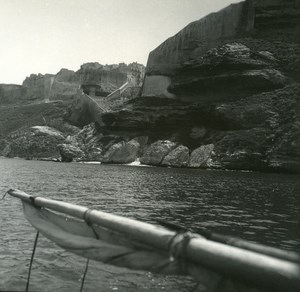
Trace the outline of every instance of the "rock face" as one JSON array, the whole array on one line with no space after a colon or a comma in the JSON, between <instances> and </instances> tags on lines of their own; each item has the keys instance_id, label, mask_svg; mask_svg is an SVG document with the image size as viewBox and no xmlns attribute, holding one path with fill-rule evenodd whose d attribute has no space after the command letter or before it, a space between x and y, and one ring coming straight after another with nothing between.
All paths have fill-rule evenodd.
<instances>
[{"instance_id":1,"label":"rock face","mask_svg":"<svg viewBox=\"0 0 300 292\"><path fill-rule=\"evenodd\" d=\"M199 90L199 100L203 89L205 97L213 87L210 82L221 82L218 94L221 93L221 89L226 83L228 76L231 83L234 78L240 77L242 82L248 89L252 79L259 87L263 86L267 90L282 86L282 73L268 71L246 75L240 70L239 76L231 76L232 71L225 68L226 72L225 76L216 72L213 66L206 72L199 75L194 69L185 67L185 63L201 59L208 51L227 43L238 42L246 46L254 52L270 52L280 63L284 71L291 71L299 75L299 66L300 62L299 51L300 8L299 0L291 0L287 1L279 0L262 1L254 0L246 0L246 1L231 5L218 12L209 15L188 25L174 36L168 39L149 54L145 80L143 91L143 96L151 96L152 84L148 79L157 78L171 78L171 84L165 84L165 88L160 88L161 93L166 92L165 97L172 93L178 93L181 97L184 93L190 98L189 90L195 91ZM280 85L269 87L268 82L264 83L263 79L271 81L273 75ZM248 95L256 93L251 90ZM208 89L203 85L208 83ZM182 71L179 75L177 70Z\"/></svg>"},{"instance_id":2,"label":"rock face","mask_svg":"<svg viewBox=\"0 0 300 292\"><path fill-rule=\"evenodd\" d=\"M160 140L150 145L148 149L144 152L143 156L139 159L142 164L153 165L160 165L166 155L172 150L176 147L176 143L169 141L164 141Z\"/></svg>"},{"instance_id":3,"label":"rock face","mask_svg":"<svg viewBox=\"0 0 300 292\"><path fill-rule=\"evenodd\" d=\"M62 69L57 75L47 74L44 75L40 74L32 74L24 80L22 86L26 91L26 95L28 102L32 101L39 102L49 102L53 100L65 100L72 99L76 92L79 85L79 80L78 76L76 76L74 71L67 72L72 76L68 79L62 77L62 75L67 75L65 71L67 71L66 69Z\"/></svg>"},{"instance_id":4,"label":"rock face","mask_svg":"<svg viewBox=\"0 0 300 292\"><path fill-rule=\"evenodd\" d=\"M128 142L123 141L116 144L112 145L109 149L105 154L102 160L103 163L110 163L127 164L135 161L137 157L138 152L140 145L136 140L132 140Z\"/></svg>"},{"instance_id":5,"label":"rock face","mask_svg":"<svg viewBox=\"0 0 300 292\"><path fill-rule=\"evenodd\" d=\"M96 97L103 98L120 87L129 80L131 85L135 88L140 88L145 69L143 65L135 62L128 65L123 63L104 66L98 63L87 63L82 65L77 72L63 68L56 74L32 74L24 80L22 85L0 84L0 102L3 104L16 104L49 102L55 100L61 100L66 101L73 100L76 95L79 87L87 94ZM135 94L136 90L131 91Z\"/></svg>"},{"instance_id":6,"label":"rock face","mask_svg":"<svg viewBox=\"0 0 300 292\"><path fill-rule=\"evenodd\" d=\"M2 152L3 155L9 157L21 157L29 159L38 158L59 157L59 153L56 146L64 141L64 137L62 133L57 130L50 127L37 126L23 130L19 130L15 132L7 139L6 146Z\"/></svg>"},{"instance_id":7,"label":"rock face","mask_svg":"<svg viewBox=\"0 0 300 292\"><path fill-rule=\"evenodd\" d=\"M219 44L219 39L224 38L229 38L235 35L239 31L243 30L247 31L252 29L253 23L250 10L244 11L245 3L241 3L233 4L216 13L213 13L197 21L193 22L188 25L174 36L168 39L149 54L146 71L147 75L172 75L172 74L176 68L186 61L192 58L193 59L203 53Z\"/></svg>"},{"instance_id":8,"label":"rock face","mask_svg":"<svg viewBox=\"0 0 300 292\"><path fill-rule=\"evenodd\" d=\"M269 171L300 172L299 135L300 37L300 2L296 0L284 1L280 0L260 1L247 0L230 6L221 11L210 15L189 25L173 37L169 38L149 55L142 97L128 102L122 110L103 114L99 131L122 136L147 135L150 143L160 140L169 140L187 147L192 151L191 166L198 167L217 167L229 169L245 169ZM156 156L155 151L149 154L146 149L148 163L151 156ZM153 164L158 165L162 162L159 157ZM196 160L197 152L200 157Z\"/></svg>"},{"instance_id":9,"label":"rock face","mask_svg":"<svg viewBox=\"0 0 300 292\"><path fill-rule=\"evenodd\" d=\"M102 143L99 142L104 135L97 133L94 122L81 129L83 130L77 132L76 135L68 136L64 143L74 146L81 150L74 153L73 159L85 161L102 161L103 157L103 151L104 151Z\"/></svg>"},{"instance_id":10,"label":"rock face","mask_svg":"<svg viewBox=\"0 0 300 292\"><path fill-rule=\"evenodd\" d=\"M163 167L164 166L179 167L185 167L188 165L189 161L189 149L185 146L181 145L171 151L168 155L166 155L162 162Z\"/></svg>"},{"instance_id":11,"label":"rock face","mask_svg":"<svg viewBox=\"0 0 300 292\"><path fill-rule=\"evenodd\" d=\"M81 84L83 89L86 94L94 96L107 96L107 95L123 85L127 80L127 74L123 73L118 70L105 70L101 64L97 63L87 63L82 65L79 71L75 72L80 76Z\"/></svg>"},{"instance_id":12,"label":"rock face","mask_svg":"<svg viewBox=\"0 0 300 292\"><path fill-rule=\"evenodd\" d=\"M173 98L175 97L175 95L169 92L168 89L171 84L171 78L167 76L158 75L156 76L149 76L145 79L142 96L148 96L152 97L155 96Z\"/></svg>"},{"instance_id":13,"label":"rock face","mask_svg":"<svg viewBox=\"0 0 300 292\"><path fill-rule=\"evenodd\" d=\"M61 161L64 162L72 162L75 158L77 159L83 157L84 154L80 148L73 145L67 144L60 144L56 146L59 150L61 157Z\"/></svg>"},{"instance_id":14,"label":"rock face","mask_svg":"<svg viewBox=\"0 0 300 292\"><path fill-rule=\"evenodd\" d=\"M34 136L51 136L61 140L65 138L64 137L61 132L57 130L47 126L33 126L35 127L31 127L32 131Z\"/></svg>"},{"instance_id":15,"label":"rock face","mask_svg":"<svg viewBox=\"0 0 300 292\"><path fill-rule=\"evenodd\" d=\"M248 0L235 4L233 4L216 13L212 13L203 18L188 25L174 36L169 38L149 54L146 71L147 75L164 75L168 76L173 74L175 70L185 62L198 57L204 54L209 50L222 44L245 35L250 35L254 40L260 38L268 39L277 38L277 40L284 38L292 41L298 43L300 38L299 33L299 20L300 12L299 0L271 0L267 1L253 0Z\"/></svg>"},{"instance_id":16,"label":"rock face","mask_svg":"<svg viewBox=\"0 0 300 292\"><path fill-rule=\"evenodd\" d=\"M19 85L9 84L0 84L0 103L1 105L6 104L11 104L23 102L26 100L26 89Z\"/></svg>"},{"instance_id":17,"label":"rock face","mask_svg":"<svg viewBox=\"0 0 300 292\"><path fill-rule=\"evenodd\" d=\"M219 105L216 109L216 114L223 118L224 122L229 128L225 135L215 145L215 151L218 159L227 169L242 169L283 171L296 172L300 172L300 156L298 143L300 128L300 112L299 108L300 100L300 84L294 84L272 92L255 95L248 99L243 99L237 102L225 103Z\"/></svg>"},{"instance_id":18,"label":"rock face","mask_svg":"<svg viewBox=\"0 0 300 292\"><path fill-rule=\"evenodd\" d=\"M63 130L63 136L68 138L60 143L67 144L64 149L75 147L72 155L65 154L66 159L96 160L111 163L129 163L139 156L141 163L152 165L183 167L236 169L243 170L274 171L300 173L300 163L299 141L300 133L300 33L300 0L247 0L223 9L189 25L173 37L169 38L149 55L147 70L141 97L127 99L111 105L108 97L104 97L108 90L112 90L108 82L115 77L119 80L117 75L103 72L116 70L114 65L103 66L97 63L90 63L83 65L77 78L76 72L62 70L55 76L52 88L60 85L72 84L68 90L72 91L79 80L83 82L82 90L87 92L78 91L73 97L76 102L65 116L69 122L84 128L80 131L66 134ZM12 107L0 108L0 123L5 126L0 128L0 150L4 149L8 156L13 150L13 138L5 139L7 128L15 130L22 125L14 119L17 117L28 126L48 124L48 117L52 117L55 110L53 103L48 103L49 109L43 107L39 116L35 110L36 122L23 106L17 113ZM9 101L9 95L13 95L12 100L36 86L49 85L53 76L34 76L32 79L41 77L40 81L26 80L26 87L0 86L0 100ZM119 64L119 72L128 74L128 67ZM121 96L121 88L116 96Z\"/></svg>"},{"instance_id":19,"label":"rock face","mask_svg":"<svg viewBox=\"0 0 300 292\"><path fill-rule=\"evenodd\" d=\"M191 154L191 155L189 163L189 167L196 168L209 168L207 167L211 166L211 158L214 147L214 145L212 144L207 144L209 145L204 145L194 150Z\"/></svg>"},{"instance_id":20,"label":"rock face","mask_svg":"<svg viewBox=\"0 0 300 292\"><path fill-rule=\"evenodd\" d=\"M278 62L270 52L253 51L244 45L239 43L230 43L210 50L201 57L190 62L186 62L173 78L173 82L168 88L168 90L182 100L192 102L192 101L206 103L218 101L239 99L262 91L270 91L282 87L287 84L287 79L282 72L278 71Z\"/></svg>"},{"instance_id":21,"label":"rock face","mask_svg":"<svg viewBox=\"0 0 300 292\"><path fill-rule=\"evenodd\" d=\"M78 90L75 98L75 102L69 107L67 112L64 117L68 121L72 124L76 126L82 127L91 123L94 122L101 124L101 117L102 113L106 112L107 108L103 104L99 104L94 98L84 93L80 90Z\"/></svg>"}]
</instances>

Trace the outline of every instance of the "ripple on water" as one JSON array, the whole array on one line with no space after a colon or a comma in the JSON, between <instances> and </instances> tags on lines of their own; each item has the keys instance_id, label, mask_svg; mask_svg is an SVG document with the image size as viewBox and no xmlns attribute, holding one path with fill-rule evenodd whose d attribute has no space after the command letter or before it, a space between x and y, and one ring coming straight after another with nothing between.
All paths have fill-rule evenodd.
<instances>
[{"instance_id":1,"label":"ripple on water","mask_svg":"<svg viewBox=\"0 0 300 292\"><path fill-rule=\"evenodd\" d=\"M202 228L290 250L300 251L300 238L299 219L300 208L299 187L299 176L268 174L210 171L122 166L52 163L32 161L0 159L0 194L11 188L18 188L32 194L74 203L101 210L150 222L156 222L157 219L169 221L190 227L194 230ZM0 205L0 290L24 290L28 266L35 235L35 231L24 219L20 202L8 196ZM55 291L68 291L79 290L80 282L85 266L85 259L64 251L44 238L40 236L32 273L31 286L32 290ZM85 285L85 291L176 291L190 291L194 284L192 280L187 278L153 275L149 273L132 271L91 262Z\"/></svg>"}]
</instances>

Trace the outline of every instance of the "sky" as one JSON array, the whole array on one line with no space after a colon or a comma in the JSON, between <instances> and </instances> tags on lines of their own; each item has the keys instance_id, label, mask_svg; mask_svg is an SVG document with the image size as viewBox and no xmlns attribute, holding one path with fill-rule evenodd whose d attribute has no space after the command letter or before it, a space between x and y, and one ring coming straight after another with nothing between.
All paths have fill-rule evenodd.
<instances>
[{"instance_id":1,"label":"sky","mask_svg":"<svg viewBox=\"0 0 300 292\"><path fill-rule=\"evenodd\" d=\"M0 83L22 84L23 80L32 73L48 73L55 74L62 68L77 71L82 63L97 62L101 64L110 64L124 62L128 64L135 61L146 65L149 52L153 50L168 38L174 35L191 22L197 20L210 13L215 12L232 3L240 2L242 0L0 0Z\"/></svg>"}]
</instances>

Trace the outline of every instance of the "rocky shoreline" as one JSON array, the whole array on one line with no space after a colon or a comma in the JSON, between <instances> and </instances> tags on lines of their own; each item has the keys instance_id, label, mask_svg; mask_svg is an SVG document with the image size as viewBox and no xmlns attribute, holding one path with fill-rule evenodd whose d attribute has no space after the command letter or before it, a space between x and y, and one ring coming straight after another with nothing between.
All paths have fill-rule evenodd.
<instances>
[{"instance_id":1,"label":"rocky shoreline","mask_svg":"<svg viewBox=\"0 0 300 292\"><path fill-rule=\"evenodd\" d=\"M84 64L76 74L65 69L54 75L42 77L53 85L48 91L40 88L40 83L33 80L34 76L25 80L26 92L32 92L41 105L33 104L26 100L26 107L20 104L26 96L22 96L23 88L11 86L0 92L0 101L10 101L0 109L0 155L8 157L22 157L28 159L47 159L67 162L76 161L96 161L106 164L128 164L138 160L145 165L168 167L235 170L293 173L300 173L300 33L300 6L297 0L286 1L278 0L263 1L247 0L228 7L190 24L150 53L142 86L128 89L126 84L119 87L126 77L122 72L124 65L119 64L118 71L109 66L110 74L106 73L107 68L97 63ZM135 62L126 67L127 79L133 84L141 83L140 74L143 68ZM118 76L116 85L107 88L107 80L113 80L112 76ZM84 83L79 85L79 74ZM44 90L48 96L40 96ZM50 97L53 102L45 103Z\"/></svg>"},{"instance_id":2,"label":"rocky shoreline","mask_svg":"<svg viewBox=\"0 0 300 292\"><path fill-rule=\"evenodd\" d=\"M107 135L99 133L93 122L82 129L74 127L71 127L73 134L67 135L59 130L46 126L35 126L20 132L18 137L14 133L12 143L8 143L2 152L2 156L11 158L20 157L29 160L38 160L54 162L89 162L105 164L136 164L152 166L183 168L226 170L259 171L293 173L298 173L292 168L283 168L282 164L268 165L269 161L263 161L262 154L255 152L251 153L244 151L235 152L226 154L218 152L219 144L205 144L195 148L192 150L176 141L164 140L158 140L152 143L148 143L150 137L146 136L138 136L129 140L120 140L121 136ZM197 128L193 128L191 135L194 139L201 139L204 129ZM257 168L253 167L253 162L256 158ZM250 163L247 161L252 160L252 168L249 167Z\"/></svg>"}]
</instances>

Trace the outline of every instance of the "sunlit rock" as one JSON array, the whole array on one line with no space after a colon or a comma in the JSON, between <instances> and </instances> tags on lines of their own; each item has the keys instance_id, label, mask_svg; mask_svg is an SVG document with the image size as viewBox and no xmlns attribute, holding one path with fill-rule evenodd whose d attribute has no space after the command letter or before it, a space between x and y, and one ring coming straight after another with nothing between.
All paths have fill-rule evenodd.
<instances>
[{"instance_id":1,"label":"sunlit rock","mask_svg":"<svg viewBox=\"0 0 300 292\"><path fill-rule=\"evenodd\" d=\"M103 163L112 163L127 164L132 162L136 160L138 151L140 146L140 145L136 140L132 140L128 142L123 141L116 144L112 145L109 149L105 154L102 160Z\"/></svg>"},{"instance_id":2,"label":"sunlit rock","mask_svg":"<svg viewBox=\"0 0 300 292\"><path fill-rule=\"evenodd\" d=\"M36 126L34 127L21 129L12 133L8 136L6 141L6 145L1 154L7 157L20 157L28 159L36 159L41 158L52 157L57 158L59 155L59 153L56 146L64 141L64 137L61 132L53 128L45 126Z\"/></svg>"},{"instance_id":3,"label":"sunlit rock","mask_svg":"<svg viewBox=\"0 0 300 292\"><path fill-rule=\"evenodd\" d=\"M154 165L160 165L166 155L170 153L177 145L176 143L166 140L159 140L150 145L143 155L140 159L141 164Z\"/></svg>"},{"instance_id":4,"label":"sunlit rock","mask_svg":"<svg viewBox=\"0 0 300 292\"><path fill-rule=\"evenodd\" d=\"M64 139L64 138L63 134L59 131L53 128L46 126L33 126L35 127L31 127L31 129L34 135L37 136L51 136L55 137L59 139Z\"/></svg>"},{"instance_id":5,"label":"sunlit rock","mask_svg":"<svg viewBox=\"0 0 300 292\"><path fill-rule=\"evenodd\" d=\"M214 145L212 144L207 144L209 145L205 145L201 146L193 151L192 152L190 158L189 167L194 168L205 168L209 167L211 163L211 159L212 153L214 149Z\"/></svg>"},{"instance_id":6,"label":"sunlit rock","mask_svg":"<svg viewBox=\"0 0 300 292\"><path fill-rule=\"evenodd\" d=\"M188 165L189 161L189 151L188 147L181 145L171 151L163 160L162 165L166 166L177 167L185 167Z\"/></svg>"},{"instance_id":7,"label":"sunlit rock","mask_svg":"<svg viewBox=\"0 0 300 292\"><path fill-rule=\"evenodd\" d=\"M61 157L61 161L64 162L70 162L74 160L77 160L82 159L82 158L84 155L83 151L79 148L73 145L69 144L59 144L57 147L59 150Z\"/></svg>"}]
</instances>

